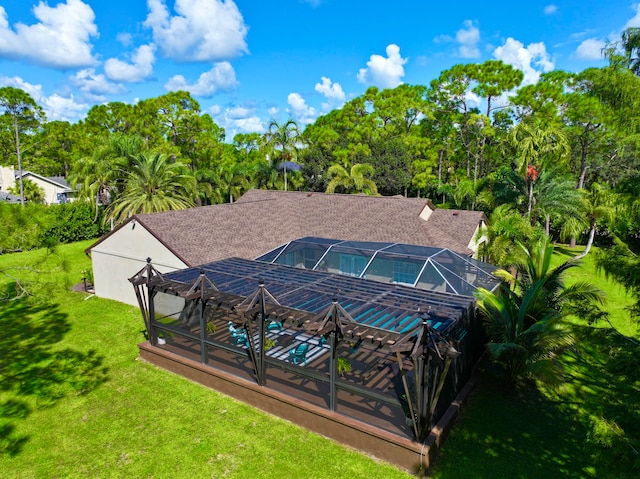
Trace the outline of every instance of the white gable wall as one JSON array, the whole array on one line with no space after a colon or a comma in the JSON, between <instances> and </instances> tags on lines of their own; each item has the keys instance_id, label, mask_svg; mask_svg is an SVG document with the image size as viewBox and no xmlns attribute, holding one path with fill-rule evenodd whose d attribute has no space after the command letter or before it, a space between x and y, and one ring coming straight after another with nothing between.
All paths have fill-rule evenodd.
<instances>
[{"instance_id":1,"label":"white gable wall","mask_svg":"<svg viewBox=\"0 0 640 479\"><path fill-rule=\"evenodd\" d=\"M146 259L151 257L153 266L160 272L168 272L189 267L159 241L146 229L134 220L124 226L96 246L91 249L91 254L94 278L95 294L100 297L112 299L133 305L138 305L133 287L128 279L142 269L146 264Z\"/></svg>"},{"instance_id":2,"label":"white gable wall","mask_svg":"<svg viewBox=\"0 0 640 479\"><path fill-rule=\"evenodd\" d=\"M28 172L24 174L23 179L29 179L44 191L44 203L48 205L61 203L57 195L60 193L66 193L70 189L56 184L52 182L34 175Z\"/></svg>"},{"instance_id":3,"label":"white gable wall","mask_svg":"<svg viewBox=\"0 0 640 479\"><path fill-rule=\"evenodd\" d=\"M479 248L482 243L488 242L487 227L484 221L481 221L479 225L474 232L474 233L467 247L473 251L473 257L477 259L478 255Z\"/></svg>"}]
</instances>

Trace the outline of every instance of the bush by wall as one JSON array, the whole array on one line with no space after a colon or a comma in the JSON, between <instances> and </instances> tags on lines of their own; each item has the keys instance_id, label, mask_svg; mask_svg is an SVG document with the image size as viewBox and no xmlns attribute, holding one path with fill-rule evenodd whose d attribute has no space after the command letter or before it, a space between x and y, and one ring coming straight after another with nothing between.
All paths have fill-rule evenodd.
<instances>
[{"instance_id":1,"label":"bush by wall","mask_svg":"<svg viewBox=\"0 0 640 479\"><path fill-rule=\"evenodd\" d=\"M95 213L91 204L83 202L75 202L66 204L54 205L27 204L23 207L17 204L0 203L0 254L29 250L45 246L49 246L59 243L69 243L89 239L97 238L108 231L108 226L105 226L101 214L96 220Z\"/></svg>"}]
</instances>

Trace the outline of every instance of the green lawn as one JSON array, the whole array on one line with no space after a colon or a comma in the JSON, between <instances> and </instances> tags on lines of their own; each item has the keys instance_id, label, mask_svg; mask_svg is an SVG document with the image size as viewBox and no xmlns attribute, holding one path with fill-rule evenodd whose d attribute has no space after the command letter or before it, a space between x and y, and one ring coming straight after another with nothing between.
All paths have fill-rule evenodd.
<instances>
[{"instance_id":1,"label":"green lawn","mask_svg":"<svg viewBox=\"0 0 640 479\"><path fill-rule=\"evenodd\" d=\"M433 472L433 477L438 479L461 478L640 478L640 457L636 451L640 448L640 349L627 338L616 333L604 322L590 327L576 320L573 324L576 346L562 356L568 381L557 392L533 387L515 391L505 390L493 376L487 364L480 383L443 449L441 458ZM640 339L637 326L624 309L631 301L623 289L596 272L593 254L586 256L582 270L573 269L572 281L587 280L594 282L608 295L606 308L611 314L611 323L621 332L635 339ZM558 264L576 253L566 250L556 257Z\"/></svg>"},{"instance_id":2,"label":"green lawn","mask_svg":"<svg viewBox=\"0 0 640 479\"><path fill-rule=\"evenodd\" d=\"M398 478L410 476L389 465L374 460L280 419L265 414L211 390L138 360L137 344L143 340L141 316L136 308L70 291L60 286L42 303L19 301L0 306L0 477L22 478L87 477L118 478L243 478L254 477L277 478ZM58 250L68 261L68 273L56 273L61 284L81 281L81 271L90 265L82 252L91 241L62 247ZM0 256L0 267L28 265L43 251Z\"/></svg>"},{"instance_id":3,"label":"green lawn","mask_svg":"<svg viewBox=\"0 0 640 479\"><path fill-rule=\"evenodd\" d=\"M57 262L65 258L69 273L58 272L45 301L4 303L0 311L0 477L25 478L74 477L172 478L227 477L306 478L378 478L411 477L401 471L172 374L137 360L143 325L138 309L67 290L70 283L79 282L90 261L81 253L90 241L61 247ZM556 392L533 387L515 392L505 390L486 367L479 386L445 446L440 462L433 472L433 478L640 478L640 461L632 448L640 449L640 356L638 348L603 324L590 327L577 322L574 327L578 346L565 355L568 383ZM584 276L595 279L609 296L613 323L626 334L639 336L623 309L628 300L623 290L595 274L592 261L588 256ZM44 254L39 252L0 256L0 267L27 265Z\"/></svg>"}]
</instances>

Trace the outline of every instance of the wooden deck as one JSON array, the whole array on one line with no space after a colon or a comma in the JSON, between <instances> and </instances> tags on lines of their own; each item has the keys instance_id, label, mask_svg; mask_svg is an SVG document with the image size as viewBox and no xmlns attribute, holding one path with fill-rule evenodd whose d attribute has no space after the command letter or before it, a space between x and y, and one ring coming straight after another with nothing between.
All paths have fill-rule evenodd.
<instances>
[{"instance_id":1,"label":"wooden deck","mask_svg":"<svg viewBox=\"0 0 640 479\"><path fill-rule=\"evenodd\" d=\"M398 366L392 355L362 345L352 353L345 344L339 350L340 356L349 360L353 369L337 380L338 396L336 412L407 439L413 436L406 424L405 415L399 403L398 396L403 392L398 380ZM307 333L285 328L268 332L267 337L277 342L267 353L267 374L266 387L318 407L329 409L329 369L330 347L325 344L320 344L319 337L313 337ZM216 333L208 338L223 347L209 346L206 355L206 365L255 384L257 380L253 365L245 348L234 344L225 324L219 324ZM158 347L202 364L202 356L199 342L175 335ZM307 365L293 365L289 360L289 351L301 343L307 343L309 348ZM190 332L199 336L199 328L193 327ZM257 333L254 339L258 340Z\"/></svg>"}]
</instances>

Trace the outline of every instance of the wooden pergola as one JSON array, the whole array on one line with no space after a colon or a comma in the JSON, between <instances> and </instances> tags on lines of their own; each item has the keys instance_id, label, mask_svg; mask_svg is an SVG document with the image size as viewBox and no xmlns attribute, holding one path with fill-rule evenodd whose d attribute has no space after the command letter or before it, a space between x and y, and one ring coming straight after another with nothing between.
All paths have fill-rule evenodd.
<instances>
[{"instance_id":1,"label":"wooden pergola","mask_svg":"<svg viewBox=\"0 0 640 479\"><path fill-rule=\"evenodd\" d=\"M201 362L206 364L207 322L205 308L228 311L245 331L248 339L247 352L254 366L258 385L266 386L266 359L265 342L267 324L273 321L323 337L330 347L329 374L330 395L329 407L333 412L336 407L338 345L343 341L370 344L373 349L385 351L394 356L399 368L413 432L417 441L423 441L433 426L435 409L452 361L461 353L458 341L466 335L473 316L474 298L414 289L409 287L236 258L231 258L198 267L162 274L147 259L147 265L130 279L135 291L151 345L158 346L157 328L166 326L156 323L154 298L160 292L181 297L192 305L197 305L201 347ZM297 367L296 372L304 376L304 368ZM405 367L406 359L411 362L412 368Z\"/></svg>"}]
</instances>

